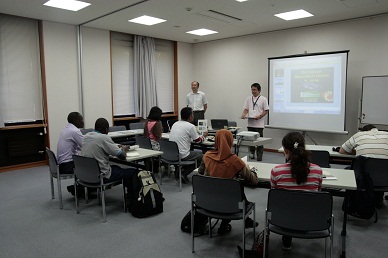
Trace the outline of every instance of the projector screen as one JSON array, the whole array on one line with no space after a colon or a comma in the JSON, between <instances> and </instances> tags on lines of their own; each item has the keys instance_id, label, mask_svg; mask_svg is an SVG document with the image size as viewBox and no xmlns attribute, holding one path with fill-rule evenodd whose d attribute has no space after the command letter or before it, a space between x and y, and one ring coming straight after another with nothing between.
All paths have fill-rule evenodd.
<instances>
[{"instance_id":1,"label":"projector screen","mask_svg":"<svg viewBox=\"0 0 388 258\"><path fill-rule=\"evenodd\" d=\"M325 132L330 133L347 133L345 130L345 96L346 88L348 51L339 51L341 52L319 53L268 58L269 84L269 123L267 127L293 130Z\"/></svg>"}]
</instances>

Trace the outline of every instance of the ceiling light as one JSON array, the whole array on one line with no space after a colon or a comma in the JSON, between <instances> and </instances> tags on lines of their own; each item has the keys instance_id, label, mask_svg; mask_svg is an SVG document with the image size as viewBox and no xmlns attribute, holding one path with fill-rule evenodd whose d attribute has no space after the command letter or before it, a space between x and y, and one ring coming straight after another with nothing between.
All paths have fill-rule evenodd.
<instances>
[{"instance_id":1,"label":"ceiling light","mask_svg":"<svg viewBox=\"0 0 388 258\"><path fill-rule=\"evenodd\" d=\"M153 25L167 21L162 19L161 19L145 15L129 20L129 22L131 22L146 25L151 26L149 25Z\"/></svg>"},{"instance_id":2,"label":"ceiling light","mask_svg":"<svg viewBox=\"0 0 388 258\"><path fill-rule=\"evenodd\" d=\"M56 8L58 8L73 11L77 11L86 7L90 5L90 3L82 2L83 1L69 0L51 0L47 2L44 5Z\"/></svg>"},{"instance_id":3,"label":"ceiling light","mask_svg":"<svg viewBox=\"0 0 388 258\"><path fill-rule=\"evenodd\" d=\"M277 14L273 15L276 16L282 19L287 20L291 20L304 18L313 16L315 16L310 13L302 9L298 10L282 13Z\"/></svg>"},{"instance_id":4,"label":"ceiling light","mask_svg":"<svg viewBox=\"0 0 388 258\"><path fill-rule=\"evenodd\" d=\"M217 31L214 31L202 28L203 29L199 29L191 31L185 32L187 33L196 35L201 36L202 36L218 33Z\"/></svg>"},{"instance_id":5,"label":"ceiling light","mask_svg":"<svg viewBox=\"0 0 388 258\"><path fill-rule=\"evenodd\" d=\"M249 0L235 0L238 2L244 2Z\"/></svg>"}]
</instances>

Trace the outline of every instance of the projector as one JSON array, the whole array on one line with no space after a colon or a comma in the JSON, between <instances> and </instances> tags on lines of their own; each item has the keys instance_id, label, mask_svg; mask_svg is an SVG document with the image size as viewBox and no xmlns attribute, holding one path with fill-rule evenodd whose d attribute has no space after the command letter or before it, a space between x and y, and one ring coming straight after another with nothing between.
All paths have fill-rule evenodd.
<instances>
[{"instance_id":1,"label":"projector","mask_svg":"<svg viewBox=\"0 0 388 258\"><path fill-rule=\"evenodd\" d=\"M260 135L258 132L244 131L243 131L237 134L237 136L241 137L243 140L254 141L261 136Z\"/></svg>"}]
</instances>

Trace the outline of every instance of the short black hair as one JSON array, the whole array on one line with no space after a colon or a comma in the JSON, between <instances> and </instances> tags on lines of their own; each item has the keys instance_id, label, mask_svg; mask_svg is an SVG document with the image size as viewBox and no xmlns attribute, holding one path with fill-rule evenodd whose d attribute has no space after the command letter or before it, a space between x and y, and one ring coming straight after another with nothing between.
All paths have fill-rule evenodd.
<instances>
[{"instance_id":1,"label":"short black hair","mask_svg":"<svg viewBox=\"0 0 388 258\"><path fill-rule=\"evenodd\" d=\"M73 112L69 113L69 114L67 118L67 121L70 123L75 124L80 120L82 119L82 115L78 112Z\"/></svg>"},{"instance_id":2,"label":"short black hair","mask_svg":"<svg viewBox=\"0 0 388 258\"><path fill-rule=\"evenodd\" d=\"M151 120L158 121L162 120L161 119L162 113L163 113L161 109L159 107L155 106L153 107L152 107L147 118Z\"/></svg>"},{"instance_id":3,"label":"short black hair","mask_svg":"<svg viewBox=\"0 0 388 258\"><path fill-rule=\"evenodd\" d=\"M193 113L193 111L191 107L186 107L182 108L182 109L180 113L182 121L183 120L187 121L189 118Z\"/></svg>"},{"instance_id":4,"label":"short black hair","mask_svg":"<svg viewBox=\"0 0 388 258\"><path fill-rule=\"evenodd\" d=\"M95 130L99 132L104 133L108 131L109 127L109 122L104 118L98 118L95 123Z\"/></svg>"},{"instance_id":5,"label":"short black hair","mask_svg":"<svg viewBox=\"0 0 388 258\"><path fill-rule=\"evenodd\" d=\"M366 125L360 129L362 130L360 131L369 131L373 129L374 128L376 128L374 125L370 124Z\"/></svg>"},{"instance_id":6,"label":"short black hair","mask_svg":"<svg viewBox=\"0 0 388 258\"><path fill-rule=\"evenodd\" d=\"M194 81L191 83L197 83L198 88L199 86L200 85L198 81Z\"/></svg>"},{"instance_id":7,"label":"short black hair","mask_svg":"<svg viewBox=\"0 0 388 258\"><path fill-rule=\"evenodd\" d=\"M251 89L252 87L256 87L258 91L261 91L261 87L259 83L254 83L251 85Z\"/></svg>"}]
</instances>

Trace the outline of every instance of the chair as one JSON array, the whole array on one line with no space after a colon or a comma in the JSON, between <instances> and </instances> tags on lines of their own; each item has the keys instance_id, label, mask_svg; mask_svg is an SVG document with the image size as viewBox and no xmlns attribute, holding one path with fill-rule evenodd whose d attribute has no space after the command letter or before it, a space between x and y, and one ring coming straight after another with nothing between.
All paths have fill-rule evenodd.
<instances>
[{"instance_id":1,"label":"chair","mask_svg":"<svg viewBox=\"0 0 388 258\"><path fill-rule=\"evenodd\" d=\"M125 126L126 125L121 125L119 126L113 126L108 128L109 133L110 132L123 131L127 130Z\"/></svg>"},{"instance_id":2,"label":"chair","mask_svg":"<svg viewBox=\"0 0 388 258\"><path fill-rule=\"evenodd\" d=\"M184 166L196 164L195 165L197 168L197 162L195 161L182 161L180 155L177 143L172 141L162 139L159 141L160 147L160 151L164 152L163 153L160 158L159 165L159 171L162 171L161 170L161 164L164 163L170 165L178 166L180 191L182 191L181 171L181 167ZM160 184L162 184L162 173L160 172ZM168 166L168 174L170 174L170 170Z\"/></svg>"},{"instance_id":3,"label":"chair","mask_svg":"<svg viewBox=\"0 0 388 258\"><path fill-rule=\"evenodd\" d=\"M89 132L93 131L95 129L91 128L86 128L88 129L80 129L81 133L84 135L88 133Z\"/></svg>"},{"instance_id":4,"label":"chair","mask_svg":"<svg viewBox=\"0 0 388 258\"><path fill-rule=\"evenodd\" d=\"M311 150L311 155L310 162L315 164L321 167L326 168L330 168L330 155L328 151L318 150Z\"/></svg>"},{"instance_id":5,"label":"chair","mask_svg":"<svg viewBox=\"0 0 388 258\"><path fill-rule=\"evenodd\" d=\"M54 188L53 178L57 178L57 187L59 199L59 205L60 209L63 209L63 205L61 187L61 180L69 179L74 178L74 174L60 174L59 171L59 166L55 155L51 150L46 147L46 152L48 156L49 160L50 183L51 187L51 191L52 199L55 199Z\"/></svg>"},{"instance_id":6,"label":"chair","mask_svg":"<svg viewBox=\"0 0 388 258\"><path fill-rule=\"evenodd\" d=\"M149 149L151 150L152 148L151 142L149 138L139 135L136 135L135 137L136 143L140 148Z\"/></svg>"},{"instance_id":7,"label":"chair","mask_svg":"<svg viewBox=\"0 0 388 258\"><path fill-rule=\"evenodd\" d=\"M173 119L171 120L167 120L167 124L169 129L170 132L171 130L171 129L174 123L178 121L177 119Z\"/></svg>"},{"instance_id":8,"label":"chair","mask_svg":"<svg viewBox=\"0 0 388 258\"><path fill-rule=\"evenodd\" d=\"M208 217L209 217L209 235L211 238L211 227L210 218L232 220L243 220L242 228L243 234L243 247L245 252L245 219L251 214L253 214L253 225L256 225L255 214L255 203L247 202L244 192L244 188L241 182L235 179L229 179L210 177L199 175L193 175L192 180L193 190L191 200L191 229L194 228L194 214L197 212ZM191 233L192 239L192 252L194 252L194 234L193 229ZM255 227L253 227L253 239L255 239Z\"/></svg>"},{"instance_id":9,"label":"chair","mask_svg":"<svg viewBox=\"0 0 388 258\"><path fill-rule=\"evenodd\" d=\"M142 122L137 122L135 123L130 123L129 126L130 130L140 129L144 129L144 124L146 123Z\"/></svg>"},{"instance_id":10,"label":"chair","mask_svg":"<svg viewBox=\"0 0 388 258\"><path fill-rule=\"evenodd\" d=\"M103 222L106 222L105 197L105 189L122 183L122 180L117 180L112 182L106 183L103 182L103 176L101 172L100 173L100 168L97 160L93 158L85 157L83 156L73 155L73 159L75 166L75 171L74 169L75 177L75 188L76 210L77 214L79 214L79 207L77 193L77 186L80 185L90 188L97 188L98 201L103 203L102 204ZM124 185L123 186L124 197L126 195L126 191ZM126 204L124 200L124 210L126 213Z\"/></svg>"},{"instance_id":11,"label":"chair","mask_svg":"<svg viewBox=\"0 0 388 258\"><path fill-rule=\"evenodd\" d=\"M237 127L237 122L235 121L229 121L228 119L228 127Z\"/></svg>"},{"instance_id":12,"label":"chair","mask_svg":"<svg viewBox=\"0 0 388 258\"><path fill-rule=\"evenodd\" d=\"M310 239L325 238L325 258L327 253L327 239L330 238L330 257L332 257L334 218L332 214L333 199L331 194L326 192L304 191L280 189L271 189L268 193L267 209L265 215L265 225L264 238L265 240L270 231L279 234L297 238ZM263 253L266 254L266 241L264 241L264 248Z\"/></svg>"}]
</instances>

